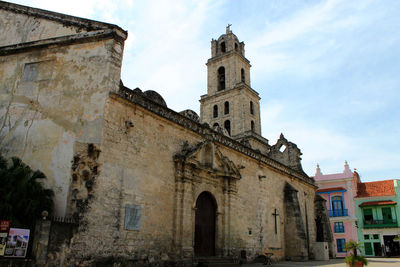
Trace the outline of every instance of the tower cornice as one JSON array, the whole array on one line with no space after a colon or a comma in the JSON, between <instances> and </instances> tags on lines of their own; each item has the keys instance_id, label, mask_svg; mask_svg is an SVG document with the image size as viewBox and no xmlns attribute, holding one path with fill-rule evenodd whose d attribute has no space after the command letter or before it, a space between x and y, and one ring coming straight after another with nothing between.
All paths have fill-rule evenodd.
<instances>
[{"instance_id":1,"label":"tower cornice","mask_svg":"<svg viewBox=\"0 0 400 267\"><path fill-rule=\"evenodd\" d=\"M238 52L233 50L225 53L221 55L216 56L209 59L208 60L206 64L207 66L211 63L215 62L224 58L228 58L233 56L236 55L242 60L249 65L250 68L251 66L250 61L241 54Z\"/></svg>"}]
</instances>

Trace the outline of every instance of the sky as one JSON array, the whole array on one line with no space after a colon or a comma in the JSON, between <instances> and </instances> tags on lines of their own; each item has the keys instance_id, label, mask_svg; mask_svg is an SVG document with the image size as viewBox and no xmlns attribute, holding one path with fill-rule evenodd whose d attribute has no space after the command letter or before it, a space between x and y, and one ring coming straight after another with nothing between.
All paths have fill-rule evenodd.
<instances>
[{"instance_id":1,"label":"sky","mask_svg":"<svg viewBox=\"0 0 400 267\"><path fill-rule=\"evenodd\" d=\"M400 0L329 0L325 1L309 0L203 0L199 1L177 0L163 1L141 0L72 0L66 1L44 0L15 0L11 2L115 24L128 31L128 38L125 44L122 74L124 85L132 89L155 90L161 94L170 108L178 112L189 108L199 113L199 98L207 92L207 70L205 64L211 56L210 41L224 34L227 24L232 24L231 29L238 38L245 43L246 56L251 62L251 87L260 94L262 134L273 146L282 132L289 141L296 143L302 152L302 163L304 171L312 177L318 163L323 174L343 172L345 159L352 170L356 168L363 182L391 179L400 179L400 84Z\"/></svg>"}]
</instances>

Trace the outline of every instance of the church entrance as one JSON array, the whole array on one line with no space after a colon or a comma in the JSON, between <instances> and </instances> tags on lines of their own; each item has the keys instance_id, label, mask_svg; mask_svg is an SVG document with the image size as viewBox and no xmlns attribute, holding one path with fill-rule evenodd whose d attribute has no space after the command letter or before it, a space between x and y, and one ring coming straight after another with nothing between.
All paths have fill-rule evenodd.
<instances>
[{"instance_id":1,"label":"church entrance","mask_svg":"<svg viewBox=\"0 0 400 267\"><path fill-rule=\"evenodd\" d=\"M216 212L217 208L215 200L213 196L208 192L202 192L199 196L196 202L195 223L195 231L194 250L195 256L215 256L216 219Z\"/></svg>"}]
</instances>

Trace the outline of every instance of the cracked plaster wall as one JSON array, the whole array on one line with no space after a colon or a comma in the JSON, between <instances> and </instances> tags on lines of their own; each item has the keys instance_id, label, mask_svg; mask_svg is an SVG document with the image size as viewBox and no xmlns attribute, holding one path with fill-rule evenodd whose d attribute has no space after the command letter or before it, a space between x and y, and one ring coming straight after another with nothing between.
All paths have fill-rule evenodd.
<instances>
[{"instance_id":1,"label":"cracked plaster wall","mask_svg":"<svg viewBox=\"0 0 400 267\"><path fill-rule=\"evenodd\" d=\"M48 178L49 185L55 192L55 216L65 216L69 186L71 179L71 168L75 147L75 142L101 144L104 106L109 91L117 90L119 83L123 44L111 39L104 39L85 43L51 47L22 52L0 57L0 151L7 156L18 156L34 169L39 169L45 173ZM43 28L52 27L53 22L49 22L49 26L43 25Z\"/></svg>"},{"instance_id":2,"label":"cracked plaster wall","mask_svg":"<svg viewBox=\"0 0 400 267\"><path fill-rule=\"evenodd\" d=\"M76 34L81 30L73 26L63 25L59 23L23 14L17 14L1 9L0 10L0 19L1 31L8 34L0 34L0 46L4 46L14 44L21 43L62 36Z\"/></svg>"}]
</instances>

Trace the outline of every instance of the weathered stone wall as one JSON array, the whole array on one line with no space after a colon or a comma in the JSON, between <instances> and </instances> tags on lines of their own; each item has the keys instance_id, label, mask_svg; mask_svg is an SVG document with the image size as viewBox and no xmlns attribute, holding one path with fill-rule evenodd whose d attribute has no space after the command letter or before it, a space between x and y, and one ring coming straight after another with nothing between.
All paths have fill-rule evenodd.
<instances>
[{"instance_id":1,"label":"weathered stone wall","mask_svg":"<svg viewBox=\"0 0 400 267\"><path fill-rule=\"evenodd\" d=\"M279 258L285 255L285 241L284 230L285 212L283 204L285 182L289 182L298 190L301 220L306 221L305 208L307 207L308 230L311 252L315 234L314 209L313 207L315 188L312 184L301 181L236 150L213 141L213 151L217 150L240 170L241 177L229 191L225 179L212 170L186 169L184 174L177 174L174 157L187 147L196 147L209 138L156 114L149 110L115 95L111 95L106 105L105 112L102 151L100 157L102 164L101 171L93 187L93 200L84 216L85 225L74 238L72 254L82 258L95 258L99 260L110 255L153 262L162 260L193 256L194 222L195 205L197 197L203 191L211 192L217 201L217 255L239 256L240 250L246 250L250 259L260 252L273 251ZM127 204L141 206L140 230L125 230L125 208ZM277 214L277 233L275 233L275 220L273 214L276 208ZM174 112L174 116L181 116Z\"/></svg>"},{"instance_id":2,"label":"weathered stone wall","mask_svg":"<svg viewBox=\"0 0 400 267\"><path fill-rule=\"evenodd\" d=\"M48 178L49 186L55 191L55 215L64 216L66 212L67 197L71 179L71 165L75 151L75 142L100 144L102 139L103 115L105 102L109 92L117 89L119 85L123 44L110 38L88 41L84 43L76 43L51 45L34 49L30 47L23 49L8 50L7 54L0 57L0 151L8 156L17 156L35 169L39 169L45 173ZM14 23L18 26L18 18Z\"/></svg>"},{"instance_id":3,"label":"weathered stone wall","mask_svg":"<svg viewBox=\"0 0 400 267\"><path fill-rule=\"evenodd\" d=\"M1 27L0 34L0 46L3 46L22 43L29 42L75 34L85 32L98 30L108 28L117 27L114 25L75 17L67 15L34 8L0 1L0 23Z\"/></svg>"},{"instance_id":4,"label":"weathered stone wall","mask_svg":"<svg viewBox=\"0 0 400 267\"><path fill-rule=\"evenodd\" d=\"M101 156L103 164L101 173L94 186L93 201L85 217L87 224L84 231L74 238L74 254L82 257L89 256L105 257L109 255L120 255L134 258L161 257L163 253L172 252L172 240L175 185L173 156L185 141L193 143L201 140L201 136L191 135L190 131L158 117L151 112L140 107L134 106L119 98L111 97L108 101L105 109L104 138ZM132 204L141 206L142 214L140 230L124 230L125 205ZM101 235L101 240L97 237Z\"/></svg>"},{"instance_id":5,"label":"weathered stone wall","mask_svg":"<svg viewBox=\"0 0 400 267\"><path fill-rule=\"evenodd\" d=\"M1 31L8 34L0 34L0 46L4 46L13 44L29 42L44 39L74 34L78 32L78 28L71 26L65 26L59 23L55 22L49 21L35 17L29 16L25 14L18 14L9 12L6 10L0 9L0 25L2 25Z\"/></svg>"},{"instance_id":6,"label":"weathered stone wall","mask_svg":"<svg viewBox=\"0 0 400 267\"><path fill-rule=\"evenodd\" d=\"M335 248L333 235L330 223L328 212L326 206L326 200L322 197L320 195L316 195L315 198L314 206L315 210L316 230L316 241L319 242L327 242L329 247L329 256L330 258L334 258L336 257L335 253Z\"/></svg>"}]
</instances>

